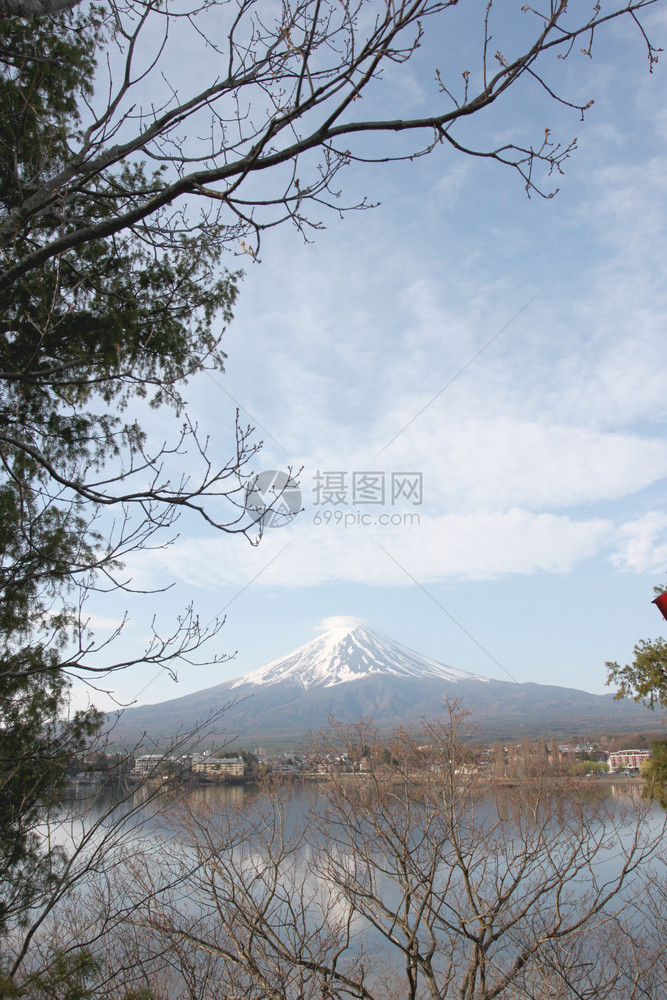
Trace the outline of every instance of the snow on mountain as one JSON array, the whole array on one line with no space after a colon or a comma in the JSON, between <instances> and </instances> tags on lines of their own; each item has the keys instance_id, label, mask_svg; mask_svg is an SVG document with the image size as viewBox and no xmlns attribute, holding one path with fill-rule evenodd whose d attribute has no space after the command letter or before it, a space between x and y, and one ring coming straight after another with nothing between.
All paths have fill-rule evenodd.
<instances>
[{"instance_id":1,"label":"snow on mountain","mask_svg":"<svg viewBox=\"0 0 667 1000\"><path fill-rule=\"evenodd\" d=\"M332 629L286 656L273 661L239 678L231 685L235 688L244 685L267 686L287 681L297 682L304 690L315 687L330 687L373 676L386 675L403 678L435 678L452 682L475 680L489 682L486 678L449 667L423 656L364 625L343 625Z\"/></svg>"}]
</instances>

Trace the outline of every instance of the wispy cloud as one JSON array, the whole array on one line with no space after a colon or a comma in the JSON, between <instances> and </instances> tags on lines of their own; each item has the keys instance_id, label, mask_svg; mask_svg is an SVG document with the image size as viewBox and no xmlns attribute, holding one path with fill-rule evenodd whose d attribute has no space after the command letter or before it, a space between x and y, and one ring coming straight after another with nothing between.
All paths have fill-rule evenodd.
<instances>
[{"instance_id":1,"label":"wispy cloud","mask_svg":"<svg viewBox=\"0 0 667 1000\"><path fill-rule=\"evenodd\" d=\"M667 309L665 158L634 151L613 117L601 117L596 107L586 144L570 168L576 181L553 204L513 202L513 211L503 211L495 184L510 191L512 179L484 172L476 160L429 160L420 176L429 196L423 204L413 198L408 219L400 169L376 182L389 195L380 213L353 217L305 247L287 231L276 233L265 265L251 269L226 343L231 358L224 385L289 453L272 450L270 438L255 471L280 465L305 466L301 479L306 511L289 531L290 548L277 559L282 542L268 531L257 553L239 540L186 540L150 558L193 586L226 584L241 586L274 557L256 585L316 586L333 581L399 585L371 542L372 529L314 526L313 478L317 470L422 471L425 493L418 526L382 528L382 537L427 581L564 571L597 554L622 569L654 566L661 544L654 520L632 519L632 500L667 476L667 442L662 431L667 409L664 315ZM483 347L539 290L539 297L487 350ZM593 67L595 85L605 93L614 79ZM613 165L600 155L600 147L614 149ZM209 391L201 408L211 412ZM418 88L403 97L419 100Z\"/></svg>"},{"instance_id":2,"label":"wispy cloud","mask_svg":"<svg viewBox=\"0 0 667 1000\"><path fill-rule=\"evenodd\" d=\"M652 511L639 518L622 525L617 532L617 548L610 558L616 568L633 572L648 572L667 575L667 515L665 511Z\"/></svg>"},{"instance_id":3,"label":"wispy cloud","mask_svg":"<svg viewBox=\"0 0 667 1000\"><path fill-rule=\"evenodd\" d=\"M159 555L160 572L168 572L192 587L242 586L254 580L254 587L279 586L304 587L343 582L388 586L404 586L404 575L387 564L375 542L376 537L425 583L456 579L490 579L506 573L565 572L582 560L600 552L613 536L614 523L601 518L577 519L549 513L536 513L516 508L503 512L483 512L420 517L422 522L403 525L305 524L266 533L260 550L239 547L226 538L218 541L186 539ZM291 543L285 548L285 536L289 533ZM265 567L260 577L256 568Z\"/></svg>"},{"instance_id":4,"label":"wispy cloud","mask_svg":"<svg viewBox=\"0 0 667 1000\"><path fill-rule=\"evenodd\" d=\"M327 631L335 628L344 627L352 628L358 625L364 625L369 624L363 619L355 616L341 615L336 615L323 618L320 623L316 625L314 630L319 633Z\"/></svg>"}]
</instances>

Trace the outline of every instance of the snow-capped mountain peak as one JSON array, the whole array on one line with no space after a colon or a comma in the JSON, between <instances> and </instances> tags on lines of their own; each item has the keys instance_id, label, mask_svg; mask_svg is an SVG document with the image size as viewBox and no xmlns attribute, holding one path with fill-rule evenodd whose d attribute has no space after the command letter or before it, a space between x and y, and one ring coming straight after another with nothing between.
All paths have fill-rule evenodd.
<instances>
[{"instance_id":1,"label":"snow-capped mountain peak","mask_svg":"<svg viewBox=\"0 0 667 1000\"><path fill-rule=\"evenodd\" d=\"M244 685L268 686L286 681L296 682L304 689L315 687L329 687L373 676L384 675L408 678L436 678L452 682L467 680L488 680L482 677L451 668L407 648L365 625L342 625L331 629L293 652L241 677L234 682L233 687Z\"/></svg>"}]
</instances>

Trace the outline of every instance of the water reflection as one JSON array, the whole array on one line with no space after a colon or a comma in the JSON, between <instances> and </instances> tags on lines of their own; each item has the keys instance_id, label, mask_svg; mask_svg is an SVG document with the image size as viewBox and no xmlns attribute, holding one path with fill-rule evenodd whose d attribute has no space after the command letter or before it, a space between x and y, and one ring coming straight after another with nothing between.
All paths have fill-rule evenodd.
<instances>
[{"instance_id":1,"label":"water reflection","mask_svg":"<svg viewBox=\"0 0 667 1000\"><path fill-rule=\"evenodd\" d=\"M188 791L188 796L193 804L205 803L209 805L214 805L221 809L231 806L239 806L243 801L247 793L251 798L258 794L257 786L239 784L229 785L221 785L209 783L196 786Z\"/></svg>"},{"instance_id":2,"label":"water reflection","mask_svg":"<svg viewBox=\"0 0 667 1000\"><path fill-rule=\"evenodd\" d=\"M130 788L78 789L44 835L77 856L86 877L52 914L60 933L100 935L117 968L131 968L138 960L152 987L162 974L158 956L168 953L172 978L160 995L190 997L184 986L186 972L208 998L281 996L281 1000L320 996L389 996L408 968L417 986L409 995L415 1000L425 994L429 975L443 997L461 993L466 975L480 978L476 963L482 955L487 979L497 984L511 974L511 991L499 990L498 997L598 997L628 1000L626 969L640 966L645 997L661 997L647 977L649 948L659 948L665 919L664 862L657 852L664 820L662 811L642 800L638 782L578 783L567 796L559 784L448 788L433 772L421 784L377 783L353 777L329 784L291 783L269 786L210 784L176 788L148 783ZM600 989L612 961L613 988ZM578 994L562 987L563 977L571 977Z\"/></svg>"},{"instance_id":3,"label":"water reflection","mask_svg":"<svg viewBox=\"0 0 667 1000\"><path fill-rule=\"evenodd\" d=\"M159 787L148 782L128 787L110 785L100 788L80 788L63 800L51 823L53 835L58 827L69 831L75 841L77 832L87 831L94 825L111 826L123 817L147 838L165 828L165 818L173 826L175 816L181 812L184 805L193 813L205 808L211 816L225 816L232 810L237 817L245 806L256 808L262 802L272 810L278 801L284 809L287 826L290 833L303 826L314 803L319 801L321 810L327 806L329 790L327 783L292 782L271 786L267 789L255 784L208 783L177 788ZM603 802L616 805L619 810L641 806L645 811L647 824L654 830L662 824L665 814L660 807L643 799L641 782L606 781L582 787L582 792L591 804ZM477 809L493 808L501 821L508 820L516 806L515 797L510 789L497 788L487 794L478 797ZM557 806L561 811L564 807L564 800ZM62 831L59 836L66 839L66 834Z\"/></svg>"}]
</instances>

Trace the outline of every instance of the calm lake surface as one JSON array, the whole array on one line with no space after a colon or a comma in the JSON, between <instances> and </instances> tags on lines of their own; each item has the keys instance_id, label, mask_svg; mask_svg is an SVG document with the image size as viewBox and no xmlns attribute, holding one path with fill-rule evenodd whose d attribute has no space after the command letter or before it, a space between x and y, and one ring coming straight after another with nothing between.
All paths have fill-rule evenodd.
<instances>
[{"instance_id":1,"label":"calm lake surface","mask_svg":"<svg viewBox=\"0 0 667 1000\"><path fill-rule=\"evenodd\" d=\"M382 902L388 926L406 901L406 884L413 899L421 892L419 872L427 872L433 843L442 853L430 872L432 899L463 922L477 919L466 915L465 877L447 838L446 823L437 837L438 808L444 817L447 810L432 799L431 812L416 796L407 837L402 824L410 810L396 785L396 812L391 813L391 793L384 802L384 828L395 819L396 838L374 838L375 803L360 801L358 822L353 804L344 823L329 807L332 784L294 782L275 787L268 793L252 785L199 785L151 803L151 786L130 790L120 802L118 789L81 789L51 833L52 841L68 848L87 840L93 851L109 837L119 869L127 861L138 886L177 885L176 896L160 897L160 909L182 924L196 926L201 937L223 942L227 926L235 928L226 943L239 941L245 932L244 913L232 912L238 887L244 903L263 900L275 864L279 862L270 911L278 929L294 921L308 936L326 911L332 926L347 926L345 957L351 964L370 954L383 974L399 976L405 955L363 909L366 889ZM512 964L523 936L553 921L556 906L567 918L616 881L633 846L653 840L651 856L640 862L623 887L595 917L584 947L582 968L605 969L606 918L633 943L646 941L646 931L667 924L666 865L661 850L665 813L642 799L640 781L590 781L577 784L584 798L578 813L574 799L556 797L545 816L517 806L522 788L476 794L460 812L459 842L468 850L476 898L493 905L518 872L517 893L507 895L507 913L534 894L536 902L527 922L500 938L492 953L497 968ZM467 935L451 934L446 924L435 925L438 938L435 967L440 976L455 957L455 969L469 960ZM427 947L430 931L419 923L419 946ZM561 863L567 889L556 901ZM363 780L351 777L351 791L361 792ZM429 818L431 830L422 837L421 816ZM132 905L134 885L125 883L128 905ZM607 996L623 1000L625 986ZM506 915L500 910L496 918L501 924Z\"/></svg>"},{"instance_id":2,"label":"calm lake surface","mask_svg":"<svg viewBox=\"0 0 667 1000\"><path fill-rule=\"evenodd\" d=\"M172 797L160 795L154 802L155 788L147 786L121 791L111 786L100 789L82 787L76 796L63 806L63 826L52 830L51 836L64 846L75 843L97 824L101 832L118 824L119 817L127 817L122 834L135 843L170 840L178 837L178 815L183 802L195 813L206 813L212 823L223 817L237 817L240 821L249 811L261 813L263 806L274 808L277 800L283 813L286 834L293 836L302 831L316 846L318 837L316 830L307 828L314 804L316 813L327 806L329 783L293 781L275 787L269 797L260 787L250 784L206 784L191 786ZM640 780L614 782L593 780L581 786L589 797L592 805L603 802L610 816L618 816L619 836L630 836L636 825L638 810L642 815L641 822L647 836L658 836L665 823L665 813L659 806L642 800ZM611 850L601 853L600 863L607 865L612 876L617 851ZM477 808L481 811L495 809L498 801L480 797Z\"/></svg>"}]
</instances>

